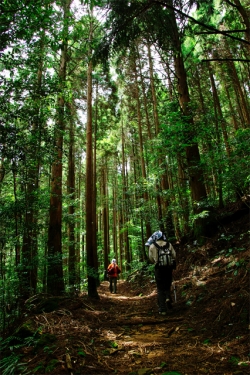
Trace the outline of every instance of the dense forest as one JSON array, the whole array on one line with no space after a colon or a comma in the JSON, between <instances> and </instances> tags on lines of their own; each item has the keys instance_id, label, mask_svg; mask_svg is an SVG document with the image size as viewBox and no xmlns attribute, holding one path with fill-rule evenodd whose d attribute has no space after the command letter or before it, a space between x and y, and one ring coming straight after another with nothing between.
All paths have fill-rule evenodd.
<instances>
[{"instance_id":1,"label":"dense forest","mask_svg":"<svg viewBox=\"0 0 250 375\"><path fill-rule=\"evenodd\" d=\"M158 229L166 232L171 242L189 241L201 244L216 232L218 212L229 204L241 201L246 208L249 191L250 120L250 9L248 0L85 0L7 0L0 3L0 76L1 82L0 113L0 325L3 330L19 316L24 301L39 293L58 296L86 290L89 297L98 298L98 286L105 276L105 270L113 257L117 258L124 279L137 269L149 263L145 241Z\"/></svg>"}]
</instances>

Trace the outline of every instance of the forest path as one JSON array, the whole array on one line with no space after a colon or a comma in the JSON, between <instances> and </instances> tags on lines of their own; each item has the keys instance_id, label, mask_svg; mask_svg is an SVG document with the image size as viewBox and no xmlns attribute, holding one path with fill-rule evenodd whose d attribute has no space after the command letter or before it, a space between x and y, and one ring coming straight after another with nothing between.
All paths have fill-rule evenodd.
<instances>
[{"instance_id":1,"label":"forest path","mask_svg":"<svg viewBox=\"0 0 250 375\"><path fill-rule=\"evenodd\" d=\"M22 371L12 372L13 375L109 375L113 374L130 375L241 375L250 373L249 334L249 270L250 260L249 235L249 218L247 214L241 220L232 223L231 228L223 228L223 232L234 233L230 242L223 240L220 233L203 247L190 248L178 246L178 266L174 273L177 297L177 302L173 304L173 309L165 316L159 316L156 302L157 298L155 282L147 271L138 269L125 280L118 280L118 294L109 294L109 282L104 280L98 288L99 299L92 299L87 296L86 290L79 295L49 296L39 295L27 304L20 323L23 335L20 343L21 330L13 332L12 342L1 355L9 359L9 369L14 360L20 360L20 367L27 368L27 372ZM17 335L20 345L15 347Z\"/></svg>"},{"instance_id":2,"label":"forest path","mask_svg":"<svg viewBox=\"0 0 250 375\"><path fill-rule=\"evenodd\" d=\"M100 372L100 374L108 374L108 369L118 373L127 374L162 374L167 371L172 371L178 368L184 368L185 359L184 356L177 367L172 352L171 356L167 347L176 340L176 336L184 333L179 324L185 319L178 312L173 309L167 316L159 316L156 301L156 289L147 295L131 296L130 284L125 281L118 281L118 294L111 294L109 291L109 284L107 281L100 284L98 291L102 307L108 312L107 322L102 321L102 331L101 335L106 343L105 348L100 351L105 354L103 359L108 367L105 372ZM183 354L177 344L178 356ZM194 374L193 369L190 373ZM105 355L108 360L105 360Z\"/></svg>"},{"instance_id":3,"label":"forest path","mask_svg":"<svg viewBox=\"0 0 250 375\"><path fill-rule=\"evenodd\" d=\"M26 364L32 375L109 375L113 374L136 375L200 375L204 374L223 375L238 375L249 374L248 350L248 335L243 324L231 324L228 312L230 308L219 306L214 294L219 283L214 273L212 279L212 289L205 290L205 285L195 287L187 284L187 279L176 280L177 288L177 302L173 304L173 309L164 316L159 315L156 303L156 286L152 280L148 280L147 288L141 279L133 282L118 280L118 294L110 294L108 281L102 282L98 289L99 299L91 299L85 294L76 297L62 297L57 300L58 305L56 309L50 312L37 312L30 315L29 320L40 332L41 338L35 347L29 346L22 348L22 361ZM197 303L189 305L189 292ZM235 359L240 357L244 359L246 367L237 365L242 362ZM221 293L225 293L225 288L234 287L231 282L230 286L224 286ZM243 313L243 307L239 305L239 314ZM234 299L236 307L238 302ZM203 298L202 302L198 301Z\"/></svg>"},{"instance_id":4,"label":"forest path","mask_svg":"<svg viewBox=\"0 0 250 375\"><path fill-rule=\"evenodd\" d=\"M102 282L98 288L99 299L88 298L86 290L79 295L49 296L39 295L28 304L22 320L25 336L21 346L13 351L13 345L3 354L13 362L13 356L19 355L23 366L27 368L27 374L38 375L109 375L113 374L130 375L241 375L250 373L249 346L249 270L250 251L247 237L242 237L242 221L239 226L234 225L233 229L240 233L240 242L227 245L229 250L225 250L225 245L220 241L189 251L184 247L178 249L178 266L174 273L177 298L177 302L173 304L173 309L164 316L158 315L156 285L153 277L143 270L138 270L131 274L127 280L118 280L118 294L110 294L108 281ZM14 375L25 375L19 371Z\"/></svg>"},{"instance_id":5,"label":"forest path","mask_svg":"<svg viewBox=\"0 0 250 375\"><path fill-rule=\"evenodd\" d=\"M106 281L101 283L98 292L100 297L100 301L92 301L92 319L95 314L95 329L92 328L93 345L89 346L91 353L85 345L84 349L87 354L86 359L82 364L84 368L80 374L94 374L107 375L113 373L121 374L146 375L164 374L175 375L196 375L208 374L219 375L248 374L247 369L239 369L230 360L229 352L220 344L220 340L213 340L214 333L211 324L206 307L200 311L189 310L183 298L172 306L175 307L165 316L159 316L156 301L156 291L153 286L149 294L138 296L131 296L130 284L125 281L118 281L118 294L110 294L109 289L109 283ZM88 355L92 356L90 365L87 359Z\"/></svg>"}]
</instances>

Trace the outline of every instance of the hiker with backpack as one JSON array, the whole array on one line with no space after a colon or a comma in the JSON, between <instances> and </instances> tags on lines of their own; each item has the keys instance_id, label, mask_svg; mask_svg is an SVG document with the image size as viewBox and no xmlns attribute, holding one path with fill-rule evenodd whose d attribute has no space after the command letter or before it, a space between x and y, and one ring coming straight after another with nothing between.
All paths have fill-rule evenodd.
<instances>
[{"instance_id":1,"label":"hiker with backpack","mask_svg":"<svg viewBox=\"0 0 250 375\"><path fill-rule=\"evenodd\" d=\"M172 301L171 297L170 292L172 281L172 273L175 268L176 270L176 254L172 244L168 242L167 237L163 232L157 231L149 238L145 245L149 247L149 258L150 262L155 264L155 277L157 288L157 299L159 311L159 314L166 315L167 309L172 309Z\"/></svg>"},{"instance_id":2,"label":"hiker with backpack","mask_svg":"<svg viewBox=\"0 0 250 375\"><path fill-rule=\"evenodd\" d=\"M117 293L117 282L118 274L120 274L121 270L117 264L116 261L116 259L112 259L112 261L110 265L109 265L107 269L107 273L109 278L109 289L111 293Z\"/></svg>"}]
</instances>

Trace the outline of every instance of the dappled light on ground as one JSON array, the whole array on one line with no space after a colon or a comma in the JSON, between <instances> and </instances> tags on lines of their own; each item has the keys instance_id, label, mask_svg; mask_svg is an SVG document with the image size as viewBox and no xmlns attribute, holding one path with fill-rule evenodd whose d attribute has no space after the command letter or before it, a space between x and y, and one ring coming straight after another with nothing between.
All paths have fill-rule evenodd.
<instances>
[{"instance_id":1,"label":"dappled light on ground","mask_svg":"<svg viewBox=\"0 0 250 375\"><path fill-rule=\"evenodd\" d=\"M219 235L204 246L188 247L184 245L175 245L178 256L178 267L175 273L176 301L166 316L158 316L156 289L152 276L139 271L134 273L133 278L118 281L118 294L109 293L109 282L103 281L98 289L100 300L88 298L85 292L73 297L68 296L62 297L36 296L27 307L23 320L13 336L22 335L23 345L20 349L21 360L32 374L73 375L108 375L112 374L141 375L180 375L200 375L204 374L223 375L249 374L249 269L250 251L247 236L241 234L248 232L248 217L231 227L226 229L239 233L239 240L232 245L221 241ZM6 356L10 355L10 349L6 349Z\"/></svg>"}]
</instances>

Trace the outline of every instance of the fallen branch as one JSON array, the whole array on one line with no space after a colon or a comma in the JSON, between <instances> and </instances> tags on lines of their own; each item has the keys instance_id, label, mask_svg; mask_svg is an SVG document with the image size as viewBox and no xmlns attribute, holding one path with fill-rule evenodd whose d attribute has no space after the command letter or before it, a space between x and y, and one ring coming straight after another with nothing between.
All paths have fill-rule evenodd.
<instances>
[{"instance_id":1,"label":"fallen branch","mask_svg":"<svg viewBox=\"0 0 250 375\"><path fill-rule=\"evenodd\" d=\"M116 324L121 325L136 325L140 324L147 325L152 325L162 323L167 323L178 322L184 320L184 318L171 318L167 317L164 319L154 319L154 320L139 318L138 316L138 319L134 319L129 321L125 319L124 321L116 321Z\"/></svg>"},{"instance_id":2,"label":"fallen branch","mask_svg":"<svg viewBox=\"0 0 250 375\"><path fill-rule=\"evenodd\" d=\"M95 311L95 309L83 302L81 302L83 305L93 311Z\"/></svg>"}]
</instances>

